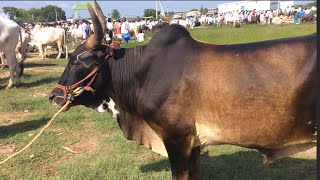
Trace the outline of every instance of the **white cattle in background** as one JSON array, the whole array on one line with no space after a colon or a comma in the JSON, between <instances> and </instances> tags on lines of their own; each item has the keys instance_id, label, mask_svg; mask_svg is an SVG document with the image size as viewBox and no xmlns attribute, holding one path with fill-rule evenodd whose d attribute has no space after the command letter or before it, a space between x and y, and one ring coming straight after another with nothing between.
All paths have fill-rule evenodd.
<instances>
[{"instance_id":1,"label":"white cattle in background","mask_svg":"<svg viewBox=\"0 0 320 180\"><path fill-rule=\"evenodd\" d=\"M19 81L19 76L22 75L23 71L23 65L22 61L19 68L19 63L16 57L15 50L17 46L19 38L22 40L22 37L21 30L18 24L13 21L4 18L0 18L0 52L3 52L3 54L6 58L8 66L10 73L10 77L9 82L6 88L7 90L15 85L17 86L20 82ZM23 43L20 41L21 45Z\"/></svg>"},{"instance_id":2,"label":"white cattle in background","mask_svg":"<svg viewBox=\"0 0 320 180\"><path fill-rule=\"evenodd\" d=\"M73 26L71 27L70 28L68 32L70 34L72 41L74 44L75 46L77 43L77 41L78 39L82 41L83 39L83 34L82 29L80 24L78 27Z\"/></svg>"},{"instance_id":3,"label":"white cattle in background","mask_svg":"<svg viewBox=\"0 0 320 180\"><path fill-rule=\"evenodd\" d=\"M22 41L20 41L20 35L19 37L17 45L15 49L16 59L20 62L25 60L27 56L26 52L28 52L28 45L30 41L30 39L29 34L22 31ZM7 61L5 56L3 52L1 52L0 55L1 65L3 69L6 64L7 66Z\"/></svg>"},{"instance_id":4,"label":"white cattle in background","mask_svg":"<svg viewBox=\"0 0 320 180\"><path fill-rule=\"evenodd\" d=\"M39 51L39 55L41 59L44 59L44 55L43 48L47 48L45 47L49 45L52 46L57 46L58 55L57 55L56 59L59 59L61 55L62 51L62 47L64 47L66 56L65 57L67 60L68 56L68 55L66 43L65 30L60 28L46 27L35 27L31 32L31 43L37 46Z\"/></svg>"},{"instance_id":5,"label":"white cattle in background","mask_svg":"<svg viewBox=\"0 0 320 180\"><path fill-rule=\"evenodd\" d=\"M16 56L18 60L18 61L22 61L22 62L26 59L27 55L26 53L28 50L28 45L30 41L30 35L27 33L22 31L22 41L20 41L20 36L19 38L18 45L17 43L16 50Z\"/></svg>"},{"instance_id":6,"label":"white cattle in background","mask_svg":"<svg viewBox=\"0 0 320 180\"><path fill-rule=\"evenodd\" d=\"M181 25L185 27L187 27L188 23L186 20L180 19L174 19L168 24L177 24Z\"/></svg>"},{"instance_id":7,"label":"white cattle in background","mask_svg":"<svg viewBox=\"0 0 320 180\"><path fill-rule=\"evenodd\" d=\"M239 24L241 23L241 19L240 15L236 13L232 14L227 13L225 16L224 20L226 25L230 24L234 26L235 26L237 22Z\"/></svg>"}]
</instances>

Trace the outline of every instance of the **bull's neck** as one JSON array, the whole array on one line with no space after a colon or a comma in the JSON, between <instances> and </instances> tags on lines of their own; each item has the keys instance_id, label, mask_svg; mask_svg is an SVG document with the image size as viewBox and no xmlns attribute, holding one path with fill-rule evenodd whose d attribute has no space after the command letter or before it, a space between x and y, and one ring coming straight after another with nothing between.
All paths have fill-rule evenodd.
<instances>
[{"instance_id":1,"label":"bull's neck","mask_svg":"<svg viewBox=\"0 0 320 180\"><path fill-rule=\"evenodd\" d=\"M118 106L122 109L129 112L132 111L137 112L140 102L140 94L142 86L144 82L145 76L145 70L142 70L142 60L144 52L145 47L141 46L137 47L124 49L118 54L121 54L119 59L116 60L112 59L109 63L111 79L111 98L114 99Z\"/></svg>"}]
</instances>

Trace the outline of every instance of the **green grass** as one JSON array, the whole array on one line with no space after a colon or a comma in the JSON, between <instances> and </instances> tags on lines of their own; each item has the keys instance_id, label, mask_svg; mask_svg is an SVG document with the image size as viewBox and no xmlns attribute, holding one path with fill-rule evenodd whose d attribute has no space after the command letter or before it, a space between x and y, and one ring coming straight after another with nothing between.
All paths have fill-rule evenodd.
<instances>
[{"instance_id":1,"label":"green grass","mask_svg":"<svg viewBox=\"0 0 320 180\"><path fill-rule=\"evenodd\" d=\"M93 110L79 106L59 115L53 123L35 143L23 153L0 166L0 179L104 179L160 179L171 179L170 165L167 159L150 151L145 148L125 139L115 120L107 114L98 113ZM9 78L0 78L0 143L14 146L19 150L29 142L50 119L57 110L48 101L46 95L50 93L61 74L63 69L67 63L65 60L39 60L31 61L26 59L25 75L21 79L23 83L21 87L8 90L3 90ZM316 179L316 160L308 159L305 155L299 154L285 158L268 167L262 164L262 157L257 151L228 145L220 146L204 146L201 151L209 154L201 157L201 179ZM205 42L224 44L250 42L304 35L316 32L316 24L301 24L299 25L246 26L237 29L228 27L191 30L192 37ZM147 34L147 42L141 43L130 42L122 47L131 47L147 43L152 34ZM63 149L63 145L81 153L73 154ZM1 153L4 145L0 146L0 159L6 157ZM4 73L8 70L1 70L0 73ZM48 70L39 71L44 68ZM27 109L29 113L24 113Z\"/></svg>"}]
</instances>

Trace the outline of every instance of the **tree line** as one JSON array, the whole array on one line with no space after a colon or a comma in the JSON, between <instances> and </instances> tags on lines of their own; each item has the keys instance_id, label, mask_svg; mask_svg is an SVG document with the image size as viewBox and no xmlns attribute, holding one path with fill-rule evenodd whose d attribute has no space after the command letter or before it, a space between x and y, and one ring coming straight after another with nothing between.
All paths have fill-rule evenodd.
<instances>
[{"instance_id":1,"label":"tree line","mask_svg":"<svg viewBox=\"0 0 320 180\"><path fill-rule=\"evenodd\" d=\"M317 2L316 1L314 2L308 3L304 5L294 5L294 9L295 7L296 9L300 7L299 6L301 6L301 8L305 9L305 8L309 9L313 6L317 7Z\"/></svg>"},{"instance_id":2,"label":"tree line","mask_svg":"<svg viewBox=\"0 0 320 180\"><path fill-rule=\"evenodd\" d=\"M39 9L37 8L32 8L28 10L12 7L3 7L3 12L9 15L10 19L11 19L19 23L25 23L44 22L55 22L57 17L58 21L62 20L66 20L65 10L64 12L60 7L57 6L49 5Z\"/></svg>"},{"instance_id":3,"label":"tree line","mask_svg":"<svg viewBox=\"0 0 320 180\"><path fill-rule=\"evenodd\" d=\"M66 14L64 10L63 9L57 6L49 5L39 9L37 8L32 8L28 10L12 7L3 7L3 12L9 15L10 19L11 19L19 23L24 23L45 22L55 22L57 18L58 21L62 20L66 20ZM159 18L160 16L161 18L160 11L155 12L157 11L154 9L145 9L144 12L143 17L151 17L155 18L157 13ZM113 9L111 12L110 18L114 20L120 18L121 16L120 12L116 9ZM190 9L193 10L200 10L201 13L204 14L208 12L208 9L201 6L201 8L199 9Z\"/></svg>"}]
</instances>

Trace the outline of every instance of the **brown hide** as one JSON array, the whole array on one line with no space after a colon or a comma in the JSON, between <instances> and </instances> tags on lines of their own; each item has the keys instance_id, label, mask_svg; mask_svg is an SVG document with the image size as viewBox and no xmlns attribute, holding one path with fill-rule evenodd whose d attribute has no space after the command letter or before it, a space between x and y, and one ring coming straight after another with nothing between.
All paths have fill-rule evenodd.
<instances>
[{"instance_id":1,"label":"brown hide","mask_svg":"<svg viewBox=\"0 0 320 180\"><path fill-rule=\"evenodd\" d=\"M130 140L134 140L137 144L142 145L143 145L154 152L167 157L168 156L164 145L162 140L159 137L142 118L134 115L127 112L120 111L120 113L117 117L117 120L120 127L125 137Z\"/></svg>"},{"instance_id":2,"label":"brown hide","mask_svg":"<svg viewBox=\"0 0 320 180\"><path fill-rule=\"evenodd\" d=\"M159 111L163 112L163 119L174 120L178 117L188 124L195 124L196 130L194 147L203 144L233 144L241 146L255 148L259 150L273 150L311 141L316 139L315 132L315 106L316 102L315 77L316 53L315 40L302 40L262 45L258 44L228 45L214 45L198 42L194 42L193 48L199 50L199 59L186 68L179 83L172 87L169 97Z\"/></svg>"}]
</instances>

